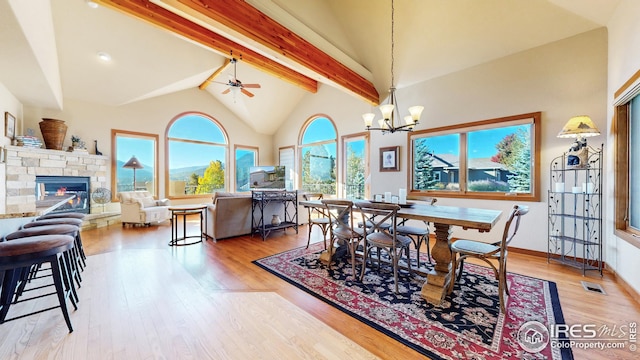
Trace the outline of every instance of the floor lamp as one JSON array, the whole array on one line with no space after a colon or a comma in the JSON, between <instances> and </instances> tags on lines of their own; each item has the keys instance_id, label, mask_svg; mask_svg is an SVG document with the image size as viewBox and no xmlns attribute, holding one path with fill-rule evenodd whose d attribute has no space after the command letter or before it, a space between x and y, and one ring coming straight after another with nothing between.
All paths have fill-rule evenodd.
<instances>
[{"instance_id":1,"label":"floor lamp","mask_svg":"<svg viewBox=\"0 0 640 360\"><path fill-rule=\"evenodd\" d=\"M136 189L136 185L135 187L136 181L136 169L141 169L144 167L143 166L134 155L121 167L125 168L129 168L133 169L133 191L137 190Z\"/></svg>"}]
</instances>

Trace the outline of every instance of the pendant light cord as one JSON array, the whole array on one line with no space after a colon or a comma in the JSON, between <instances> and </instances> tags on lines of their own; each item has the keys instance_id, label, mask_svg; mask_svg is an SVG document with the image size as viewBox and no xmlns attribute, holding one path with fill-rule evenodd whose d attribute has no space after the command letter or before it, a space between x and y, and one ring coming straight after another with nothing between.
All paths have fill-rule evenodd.
<instances>
[{"instance_id":1,"label":"pendant light cord","mask_svg":"<svg viewBox=\"0 0 640 360\"><path fill-rule=\"evenodd\" d=\"M394 5L394 0L392 0L391 3L391 86L395 88L394 69L394 45L395 47L394 40L394 14L395 10Z\"/></svg>"}]
</instances>

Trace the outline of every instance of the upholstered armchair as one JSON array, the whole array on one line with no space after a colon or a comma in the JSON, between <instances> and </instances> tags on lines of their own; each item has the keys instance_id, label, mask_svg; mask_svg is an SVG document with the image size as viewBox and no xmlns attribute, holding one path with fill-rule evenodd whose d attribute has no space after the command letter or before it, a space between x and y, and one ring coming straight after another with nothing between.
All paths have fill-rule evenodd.
<instances>
[{"instance_id":1,"label":"upholstered armchair","mask_svg":"<svg viewBox=\"0 0 640 360\"><path fill-rule=\"evenodd\" d=\"M170 203L168 199L157 200L147 191L126 191L118 193L121 206L121 219L123 227L127 224L136 224L148 226L154 222L159 222L171 219L171 214L169 210Z\"/></svg>"}]
</instances>

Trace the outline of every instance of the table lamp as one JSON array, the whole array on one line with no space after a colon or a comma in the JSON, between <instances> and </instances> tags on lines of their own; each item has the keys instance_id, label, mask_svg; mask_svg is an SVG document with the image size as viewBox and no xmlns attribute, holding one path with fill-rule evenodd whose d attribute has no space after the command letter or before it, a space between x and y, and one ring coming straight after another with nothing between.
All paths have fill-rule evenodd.
<instances>
[{"instance_id":1,"label":"table lamp","mask_svg":"<svg viewBox=\"0 0 640 360\"><path fill-rule=\"evenodd\" d=\"M564 126L557 136L560 138L575 138L579 146L577 150L587 146L587 142L585 138L600 135L600 132L590 118L587 115L573 116Z\"/></svg>"}]
</instances>

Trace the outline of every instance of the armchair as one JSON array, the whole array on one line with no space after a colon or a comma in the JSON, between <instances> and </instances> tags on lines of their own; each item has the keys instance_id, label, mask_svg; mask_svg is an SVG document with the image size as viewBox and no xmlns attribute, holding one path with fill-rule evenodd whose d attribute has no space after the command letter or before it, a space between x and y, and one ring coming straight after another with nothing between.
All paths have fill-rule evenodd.
<instances>
[{"instance_id":1,"label":"armchair","mask_svg":"<svg viewBox=\"0 0 640 360\"><path fill-rule=\"evenodd\" d=\"M127 224L138 224L148 226L153 222L159 222L171 219L171 214L169 210L170 203L168 199L157 200L147 191L126 191L118 193L121 206L121 219L123 228Z\"/></svg>"}]
</instances>

